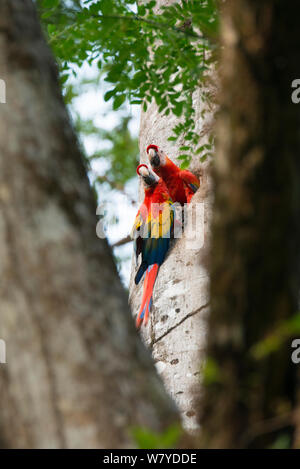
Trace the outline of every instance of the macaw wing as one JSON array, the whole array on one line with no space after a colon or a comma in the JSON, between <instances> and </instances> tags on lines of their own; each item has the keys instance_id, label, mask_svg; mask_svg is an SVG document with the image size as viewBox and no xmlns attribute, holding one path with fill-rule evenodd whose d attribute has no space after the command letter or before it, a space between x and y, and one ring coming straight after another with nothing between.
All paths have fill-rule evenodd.
<instances>
[{"instance_id":1,"label":"macaw wing","mask_svg":"<svg viewBox=\"0 0 300 469\"><path fill-rule=\"evenodd\" d=\"M146 220L144 215L143 217L144 211L140 208L136 216L130 235L134 242L134 250L137 258L142 251L143 241L143 237L142 232L143 234L145 230Z\"/></svg>"},{"instance_id":2,"label":"macaw wing","mask_svg":"<svg viewBox=\"0 0 300 469\"><path fill-rule=\"evenodd\" d=\"M133 239L134 240L138 234L138 233L143 222L140 212L140 209L137 214L132 228L130 234L131 239Z\"/></svg>"},{"instance_id":3,"label":"macaw wing","mask_svg":"<svg viewBox=\"0 0 300 469\"><path fill-rule=\"evenodd\" d=\"M142 262L135 278L135 283L138 284L147 267L156 264L161 265L169 248L170 240L173 233L174 217L174 212L172 203L169 201L162 204L154 204L145 221L142 215L142 222L137 221L134 240L136 257L142 252Z\"/></svg>"},{"instance_id":4,"label":"macaw wing","mask_svg":"<svg viewBox=\"0 0 300 469\"><path fill-rule=\"evenodd\" d=\"M173 232L174 218L174 212L172 203L169 201L161 204L152 211L148 219L148 231L149 237L144 240L143 251L143 259L150 265L156 263L160 265L163 261L167 252Z\"/></svg>"},{"instance_id":5,"label":"macaw wing","mask_svg":"<svg viewBox=\"0 0 300 469\"><path fill-rule=\"evenodd\" d=\"M198 190L200 186L200 182L197 176L196 176L192 173L191 172L186 170L182 170L180 173L180 177L181 177L184 183L191 192L194 193Z\"/></svg>"}]
</instances>

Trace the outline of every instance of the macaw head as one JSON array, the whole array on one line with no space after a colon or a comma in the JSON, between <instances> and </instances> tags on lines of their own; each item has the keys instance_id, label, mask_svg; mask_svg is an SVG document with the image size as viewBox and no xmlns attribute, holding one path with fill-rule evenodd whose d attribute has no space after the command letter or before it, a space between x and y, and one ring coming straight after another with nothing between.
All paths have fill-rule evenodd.
<instances>
[{"instance_id":1,"label":"macaw head","mask_svg":"<svg viewBox=\"0 0 300 469\"><path fill-rule=\"evenodd\" d=\"M147 152L149 161L151 165L154 170L158 170L160 167L165 165L167 160L165 159L167 158L164 152L157 147L159 146L153 145L152 144L147 147Z\"/></svg>"},{"instance_id":2,"label":"macaw head","mask_svg":"<svg viewBox=\"0 0 300 469\"><path fill-rule=\"evenodd\" d=\"M154 171L145 164L140 164L137 168L136 173L142 178L145 188L149 188L157 184L159 180L159 178L154 172Z\"/></svg>"}]
</instances>

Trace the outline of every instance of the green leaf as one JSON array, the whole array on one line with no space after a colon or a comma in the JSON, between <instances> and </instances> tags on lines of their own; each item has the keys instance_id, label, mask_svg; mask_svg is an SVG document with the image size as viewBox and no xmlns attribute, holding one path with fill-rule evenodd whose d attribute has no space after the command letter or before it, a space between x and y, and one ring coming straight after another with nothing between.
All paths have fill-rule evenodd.
<instances>
[{"instance_id":1,"label":"green leaf","mask_svg":"<svg viewBox=\"0 0 300 469\"><path fill-rule=\"evenodd\" d=\"M106 15L111 13L112 7L112 1L110 0L102 0L101 3L101 9L103 14Z\"/></svg>"},{"instance_id":2,"label":"green leaf","mask_svg":"<svg viewBox=\"0 0 300 469\"><path fill-rule=\"evenodd\" d=\"M47 28L48 32L49 36L50 35L56 31L56 26L52 24L49 24Z\"/></svg>"},{"instance_id":3,"label":"green leaf","mask_svg":"<svg viewBox=\"0 0 300 469\"><path fill-rule=\"evenodd\" d=\"M155 0L151 0L151 1L146 4L145 3L145 8L149 10L153 9L155 7L156 3L156 1Z\"/></svg>"},{"instance_id":4,"label":"green leaf","mask_svg":"<svg viewBox=\"0 0 300 469\"><path fill-rule=\"evenodd\" d=\"M146 7L143 5L138 5L138 15L143 16L146 14Z\"/></svg>"},{"instance_id":5,"label":"green leaf","mask_svg":"<svg viewBox=\"0 0 300 469\"><path fill-rule=\"evenodd\" d=\"M134 427L132 430L133 437L137 444L139 449L169 449L176 448L179 440L183 432L181 427L177 424L169 426L165 432L161 433L156 433L146 428Z\"/></svg>"},{"instance_id":6,"label":"green leaf","mask_svg":"<svg viewBox=\"0 0 300 469\"><path fill-rule=\"evenodd\" d=\"M182 154L178 156L178 159L183 160L188 160L189 159L189 155L185 154Z\"/></svg>"},{"instance_id":7,"label":"green leaf","mask_svg":"<svg viewBox=\"0 0 300 469\"><path fill-rule=\"evenodd\" d=\"M136 87L137 86L139 85L143 82L146 81L146 75L144 71L139 71L133 76L132 81Z\"/></svg>"},{"instance_id":8,"label":"green leaf","mask_svg":"<svg viewBox=\"0 0 300 469\"><path fill-rule=\"evenodd\" d=\"M60 80L61 84L63 84L68 80L69 76L68 74L65 74L60 76Z\"/></svg>"},{"instance_id":9,"label":"green leaf","mask_svg":"<svg viewBox=\"0 0 300 469\"><path fill-rule=\"evenodd\" d=\"M107 91L104 96L104 100L105 102L109 101L109 99L116 94L117 91L114 87L114 89Z\"/></svg>"},{"instance_id":10,"label":"green leaf","mask_svg":"<svg viewBox=\"0 0 300 469\"><path fill-rule=\"evenodd\" d=\"M295 335L300 334L300 313L298 313L289 319L278 324L276 328L272 331L263 339L256 344L251 348L250 352L253 357L258 360L262 359L279 350L280 348L287 339L291 339Z\"/></svg>"},{"instance_id":11,"label":"green leaf","mask_svg":"<svg viewBox=\"0 0 300 469\"><path fill-rule=\"evenodd\" d=\"M221 371L216 361L210 357L207 357L202 373L204 385L209 386L209 385L221 382Z\"/></svg>"},{"instance_id":12,"label":"green leaf","mask_svg":"<svg viewBox=\"0 0 300 469\"><path fill-rule=\"evenodd\" d=\"M124 102L126 98L126 95L122 94L123 95L118 95L114 98L113 109L114 110L118 109Z\"/></svg>"},{"instance_id":13,"label":"green leaf","mask_svg":"<svg viewBox=\"0 0 300 469\"><path fill-rule=\"evenodd\" d=\"M181 170L182 168L183 170L188 168L190 164L190 161L188 160L186 160L182 162L180 166Z\"/></svg>"},{"instance_id":14,"label":"green leaf","mask_svg":"<svg viewBox=\"0 0 300 469\"><path fill-rule=\"evenodd\" d=\"M182 146L178 149L181 151L189 151L190 149L190 147L188 146Z\"/></svg>"},{"instance_id":15,"label":"green leaf","mask_svg":"<svg viewBox=\"0 0 300 469\"><path fill-rule=\"evenodd\" d=\"M43 3L42 4L44 8L55 8L59 6L60 0L43 0Z\"/></svg>"},{"instance_id":16,"label":"green leaf","mask_svg":"<svg viewBox=\"0 0 300 469\"><path fill-rule=\"evenodd\" d=\"M41 17L42 19L46 19L50 17L51 16L53 16L53 12L54 14L53 10L49 10L51 11L48 11L42 14Z\"/></svg>"},{"instance_id":17,"label":"green leaf","mask_svg":"<svg viewBox=\"0 0 300 469\"><path fill-rule=\"evenodd\" d=\"M289 434L287 433L283 433L277 437L273 444L268 447L268 449L287 449L291 448L291 438Z\"/></svg>"},{"instance_id":18,"label":"green leaf","mask_svg":"<svg viewBox=\"0 0 300 469\"><path fill-rule=\"evenodd\" d=\"M173 112L177 117L181 116L181 115L183 111L183 107L184 103L182 100L181 102L177 102L175 106L172 108Z\"/></svg>"}]
</instances>

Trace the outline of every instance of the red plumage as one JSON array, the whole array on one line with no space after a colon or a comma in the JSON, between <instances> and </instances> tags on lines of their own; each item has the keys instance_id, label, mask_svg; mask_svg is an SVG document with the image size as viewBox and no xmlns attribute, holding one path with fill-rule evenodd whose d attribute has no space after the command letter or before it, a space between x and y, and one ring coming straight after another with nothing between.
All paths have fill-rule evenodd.
<instances>
[{"instance_id":1,"label":"red plumage","mask_svg":"<svg viewBox=\"0 0 300 469\"><path fill-rule=\"evenodd\" d=\"M162 178L166 185L171 198L175 202L177 202L183 205L190 202L191 198L200 186L200 181L194 174L189 171L181 169L174 163L159 149L157 145L149 145L147 149L148 156L150 148L154 150L149 158L152 168L156 174Z\"/></svg>"},{"instance_id":2,"label":"red plumage","mask_svg":"<svg viewBox=\"0 0 300 469\"><path fill-rule=\"evenodd\" d=\"M150 309L151 311L153 290L156 279L158 273L159 265L157 264L153 264L149 266L146 272L143 287L143 291L140 309L136 319L136 327L139 328L143 322L147 326Z\"/></svg>"},{"instance_id":3,"label":"red plumage","mask_svg":"<svg viewBox=\"0 0 300 469\"><path fill-rule=\"evenodd\" d=\"M136 320L136 326L140 327L142 323L147 324L152 302L153 289L160 265L163 263L168 250L173 229L174 216L172 208L172 202L169 196L165 183L149 168L144 164L140 164L137 169L137 173L143 178L145 195L144 200L137 214L134 225L132 235L134 239L134 247L137 259L141 253L142 261L135 277L135 283L138 284L144 275L144 281L141 305Z\"/></svg>"}]
</instances>

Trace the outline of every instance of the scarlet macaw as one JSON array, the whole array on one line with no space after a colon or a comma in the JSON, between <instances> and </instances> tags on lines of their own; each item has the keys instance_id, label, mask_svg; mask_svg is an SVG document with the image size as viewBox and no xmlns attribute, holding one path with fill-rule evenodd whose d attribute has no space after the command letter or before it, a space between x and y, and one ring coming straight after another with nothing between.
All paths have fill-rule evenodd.
<instances>
[{"instance_id":1,"label":"scarlet macaw","mask_svg":"<svg viewBox=\"0 0 300 469\"><path fill-rule=\"evenodd\" d=\"M152 299L153 289L159 268L164 260L170 244L170 238L173 232L174 214L172 207L172 202L165 184L146 164L140 164L137 169L137 174L142 177L145 197L143 202L137 214L132 231L132 236L134 239L134 247L137 259L141 252L142 261L135 277L135 283L138 284L146 271L141 304L135 325L139 328L143 321L147 325L148 318L152 303Z\"/></svg>"},{"instance_id":2,"label":"scarlet macaw","mask_svg":"<svg viewBox=\"0 0 300 469\"><path fill-rule=\"evenodd\" d=\"M190 202L191 198L200 186L200 181L194 174L186 170L182 170L174 163L170 160L166 154L155 145L149 145L147 148L148 157L152 168L158 176L159 176L164 180L171 198L172 198L173 202L177 202L183 205Z\"/></svg>"}]
</instances>

